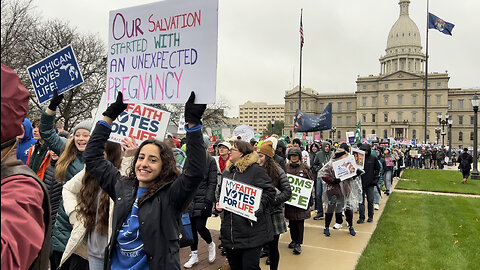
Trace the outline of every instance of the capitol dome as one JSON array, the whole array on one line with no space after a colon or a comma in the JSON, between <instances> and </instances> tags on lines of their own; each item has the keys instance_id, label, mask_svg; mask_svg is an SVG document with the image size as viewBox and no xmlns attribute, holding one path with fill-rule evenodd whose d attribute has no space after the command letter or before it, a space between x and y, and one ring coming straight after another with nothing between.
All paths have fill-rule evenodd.
<instances>
[{"instance_id":1,"label":"capitol dome","mask_svg":"<svg viewBox=\"0 0 480 270\"><path fill-rule=\"evenodd\" d=\"M409 16L409 0L399 0L400 12L400 16L392 27L388 35L387 42L386 55L380 58L382 74L390 74L399 70L402 70L414 73L423 72L423 63L425 59L425 55L422 53L421 38L420 33L416 24Z\"/></svg>"}]
</instances>

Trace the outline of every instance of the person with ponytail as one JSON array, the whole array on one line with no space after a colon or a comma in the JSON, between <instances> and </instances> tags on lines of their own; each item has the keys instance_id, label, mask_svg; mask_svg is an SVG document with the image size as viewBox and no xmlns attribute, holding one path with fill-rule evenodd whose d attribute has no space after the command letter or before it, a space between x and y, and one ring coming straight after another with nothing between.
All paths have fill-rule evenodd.
<instances>
[{"instance_id":1,"label":"person with ponytail","mask_svg":"<svg viewBox=\"0 0 480 270\"><path fill-rule=\"evenodd\" d=\"M136 152L127 176L122 176L120 171L104 157L105 145L111 133L113 121L128 107L123 102L123 94L118 91L116 101L110 105L104 113L104 117L96 125L89 143L85 151L85 159L86 169L115 203L112 222L112 234L104 256L105 264L104 269L180 269L179 246L179 221L182 214L186 209L203 178L203 174L206 162L205 150L203 146L201 118L206 108L206 104L195 104L195 94L193 90L185 106L185 129L187 133L187 159L182 174L178 171L172 149L166 143L153 139L143 141Z\"/></svg>"},{"instance_id":2,"label":"person with ponytail","mask_svg":"<svg viewBox=\"0 0 480 270\"><path fill-rule=\"evenodd\" d=\"M54 94L47 109L42 113L39 130L41 138L44 140L47 147L59 156L55 169L55 178L62 184L66 183L74 176L84 168L84 161L83 154L90 137L90 130L92 127L92 123L91 119L84 120L75 126L73 130L73 136L66 142L58 135L55 129L55 122L56 110L63 100L63 94L59 96L55 89ZM55 222L52 232L51 245L52 254L50 258L51 265L51 269L57 269L69 238L73 227L70 223L69 218L65 211L62 198L60 204ZM73 254L63 265L61 269L83 269L88 268L88 261L80 256Z\"/></svg>"}]
</instances>

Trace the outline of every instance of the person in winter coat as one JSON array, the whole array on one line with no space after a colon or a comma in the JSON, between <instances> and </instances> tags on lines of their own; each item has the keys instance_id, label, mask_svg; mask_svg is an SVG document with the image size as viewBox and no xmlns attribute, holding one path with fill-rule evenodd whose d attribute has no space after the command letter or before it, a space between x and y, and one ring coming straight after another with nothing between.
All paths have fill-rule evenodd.
<instances>
[{"instance_id":1,"label":"person in winter coat","mask_svg":"<svg viewBox=\"0 0 480 270\"><path fill-rule=\"evenodd\" d=\"M260 166L264 167L272 181L276 191L275 199L272 204L271 215L274 239L268 243L269 248L267 262L270 266L270 270L274 270L278 269L280 257L278 246L280 234L286 232L287 230L284 214L284 203L290 199L292 193L289 181L285 173L277 163L273 159L274 153L272 141L265 141L260 147L258 151Z\"/></svg>"},{"instance_id":2,"label":"person in winter coat","mask_svg":"<svg viewBox=\"0 0 480 270\"><path fill-rule=\"evenodd\" d=\"M380 166L377 157L371 155L371 146L368 144L362 144L359 149L365 151L365 155L364 168L365 173L361 175L363 192L362 193L362 201L359 207L359 218L357 221L358 225L365 222L365 196L367 196L368 208L368 218L367 222L372 222L374 214L374 192L379 180Z\"/></svg>"},{"instance_id":3,"label":"person in winter coat","mask_svg":"<svg viewBox=\"0 0 480 270\"><path fill-rule=\"evenodd\" d=\"M355 203L358 205L360 196L356 196L359 198L351 199L355 195L352 191L356 176L342 181L338 178L336 178L333 166L333 162L343 159L348 157L348 152L343 148L339 147L335 152L332 158L319 172L319 176L326 184L325 191L325 195L327 202L324 233L326 236L330 236L329 227L334 213L341 218L342 213L344 210L349 229L349 233L353 236L357 235L353 226L353 211L352 207ZM362 170L358 169L356 171L358 177L362 174Z\"/></svg>"},{"instance_id":4,"label":"person in winter coat","mask_svg":"<svg viewBox=\"0 0 480 270\"><path fill-rule=\"evenodd\" d=\"M104 117L96 125L89 143L85 151L85 159L86 169L115 203L112 224L112 235L105 251L105 269L180 269L179 248L179 222L181 215L186 209L203 177L206 160L205 150L202 144L201 120L206 104L194 104L195 94L192 92L185 106L185 118L187 135L187 159L182 174L178 171L172 149L166 144L157 140L151 139L142 142L138 149L128 172L128 176L122 176L119 170L104 158L105 144L110 136L112 122L128 107L123 102L123 94L118 91L116 101L110 105L104 113Z\"/></svg>"},{"instance_id":5,"label":"person in winter coat","mask_svg":"<svg viewBox=\"0 0 480 270\"><path fill-rule=\"evenodd\" d=\"M293 253L298 255L302 253L301 244L303 244L304 227L304 223L305 219L309 219L311 216L310 211L308 208L305 210L298 207L293 206L289 205L285 205L285 218L289 220L290 234L292 240L288 247L293 249ZM310 168L305 164L301 163L301 157L302 153L299 147L291 147L288 153L288 157L290 162L286 164L286 173L294 175L313 180Z\"/></svg>"},{"instance_id":6,"label":"person in winter coat","mask_svg":"<svg viewBox=\"0 0 480 270\"><path fill-rule=\"evenodd\" d=\"M320 147L318 143L315 142L310 145L309 153L310 159L310 163L308 164L311 164L312 170L313 171L313 167L314 162L316 155L317 152L320 151ZM314 177L316 177L316 172L313 172L313 174Z\"/></svg>"},{"instance_id":7,"label":"person in winter coat","mask_svg":"<svg viewBox=\"0 0 480 270\"><path fill-rule=\"evenodd\" d=\"M73 130L73 137L66 142L57 133L55 129L54 124L56 109L60 104L63 99L63 95L59 95L55 89L54 94L47 109L42 113L39 131L41 137L49 148L59 156L55 166L55 178L63 184L68 182L71 178L83 169L84 165L83 153L90 137L90 130L92 126L91 120L85 120L76 125ZM56 269L59 264L69 238L70 238L70 233L73 228L69 221L69 218L65 211L62 199L60 199L60 204L54 226L53 226L51 243L52 247L51 265L52 269ZM64 263L62 269L74 269L78 267L83 268L88 267L88 261L81 257L73 254L66 263Z\"/></svg>"},{"instance_id":8,"label":"person in winter coat","mask_svg":"<svg viewBox=\"0 0 480 270\"><path fill-rule=\"evenodd\" d=\"M33 127L29 119L25 118L22 124L23 132L21 135L17 136L17 139L19 139L19 141L17 149L17 159L21 160L24 164L26 164L28 159L28 151L31 146L35 144L37 140L33 138Z\"/></svg>"},{"instance_id":9,"label":"person in winter coat","mask_svg":"<svg viewBox=\"0 0 480 270\"><path fill-rule=\"evenodd\" d=\"M270 141L272 142L272 146L275 151L274 154L273 160L285 171L285 154L283 149L285 149L285 146L283 142L278 140L278 138L271 136L264 141ZM278 148L278 152L277 150Z\"/></svg>"},{"instance_id":10,"label":"person in winter coat","mask_svg":"<svg viewBox=\"0 0 480 270\"><path fill-rule=\"evenodd\" d=\"M312 169L315 175L316 175L321 168L329 161L332 155L331 147L330 142L324 141L322 145L321 150L316 153L313 164ZM324 218L323 215L324 213L322 197L323 189L323 185L322 181L316 178L315 185L315 209L317 213L313 220L320 220Z\"/></svg>"},{"instance_id":11,"label":"person in winter coat","mask_svg":"<svg viewBox=\"0 0 480 270\"><path fill-rule=\"evenodd\" d=\"M44 180L44 175L47 168L50 165L51 159L49 148L45 145L45 141L41 137L39 132L40 118L33 121L33 138L37 140L35 144L28 149L28 156L26 164L28 166L35 172L36 172L40 179Z\"/></svg>"},{"instance_id":12,"label":"person in winter coat","mask_svg":"<svg viewBox=\"0 0 480 270\"><path fill-rule=\"evenodd\" d=\"M459 164L458 168L459 168L461 172L463 177L462 184L466 184L467 182L467 180L470 175L471 165L473 162L473 158L468 152L468 148L464 148L462 153L459 155L457 160Z\"/></svg>"},{"instance_id":13,"label":"person in winter coat","mask_svg":"<svg viewBox=\"0 0 480 270\"><path fill-rule=\"evenodd\" d=\"M113 213L113 201L111 201L106 193L102 191L95 179L84 169L73 177L70 181L63 186L63 199L65 211L68 215L73 228L60 263L60 268L73 253L88 259L90 270L99 270L103 269L104 263L104 252L108 242L108 236L111 234L109 222ZM105 155L108 161L112 163L115 167L119 168L122 161L122 153L120 144L111 142L107 142L105 149Z\"/></svg>"},{"instance_id":14,"label":"person in winter coat","mask_svg":"<svg viewBox=\"0 0 480 270\"><path fill-rule=\"evenodd\" d=\"M208 246L208 259L209 263L214 263L216 256L216 247L212 239L210 232L206 227L207 220L212 214L213 203L215 202L215 193L217 182L217 167L215 159L210 154L207 149L209 145L209 136L203 135L204 144L203 145L207 159L206 166L204 172L204 177L197 190L195 193L192 204L188 211L191 223L193 238L193 243L191 246L191 252L190 259L184 265L185 268L190 268L199 262L198 255L198 233L204 239Z\"/></svg>"},{"instance_id":15,"label":"person in winter coat","mask_svg":"<svg viewBox=\"0 0 480 270\"><path fill-rule=\"evenodd\" d=\"M382 157L385 163L385 167L383 167L384 174L383 175L386 191L383 193L389 196L390 194L390 189L392 185L392 182L393 172L396 165L396 161L392 153L390 148L385 148L383 152L383 156Z\"/></svg>"},{"instance_id":16,"label":"person in winter coat","mask_svg":"<svg viewBox=\"0 0 480 270\"><path fill-rule=\"evenodd\" d=\"M228 178L252 186L257 187L262 189L261 199L259 209L254 213L258 221L253 221L229 211L224 211L224 215L220 230L222 246L226 249L226 255L230 266L232 270L248 269L259 269L260 253L263 245L273 240L273 228L271 218L271 204L275 197L275 189L270 178L262 167L258 164L259 158L257 153L253 151L253 147L248 142L237 140L233 142L230 159L223 174L223 179ZM223 211L217 202L216 207L218 211Z\"/></svg>"}]
</instances>

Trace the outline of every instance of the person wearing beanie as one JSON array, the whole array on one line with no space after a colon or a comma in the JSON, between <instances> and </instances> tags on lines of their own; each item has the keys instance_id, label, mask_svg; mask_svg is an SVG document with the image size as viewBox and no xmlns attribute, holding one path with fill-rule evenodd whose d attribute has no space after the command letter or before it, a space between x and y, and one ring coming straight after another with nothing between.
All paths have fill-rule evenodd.
<instances>
[{"instance_id":1,"label":"person wearing beanie","mask_svg":"<svg viewBox=\"0 0 480 270\"><path fill-rule=\"evenodd\" d=\"M274 155L273 144L272 140L268 140L263 143L258 151L260 162L259 164L264 168L272 181L272 183L276 189L276 193L274 201L272 205L271 216L273 227L273 231L274 239L266 244L268 248L264 247L264 251L267 250L268 257L266 263L270 265L270 270L277 270L280 258L280 254L278 248L279 238L281 234L287 231L284 214L284 203L290 199L292 193L289 181L285 173L273 159Z\"/></svg>"},{"instance_id":2,"label":"person wearing beanie","mask_svg":"<svg viewBox=\"0 0 480 270\"><path fill-rule=\"evenodd\" d=\"M1 240L1 269L48 269L49 244L51 228L49 198L45 186L34 172L17 159L18 136L23 133L22 124L28 112L29 92L23 85L16 72L3 64L1 64Z\"/></svg>"},{"instance_id":3,"label":"person wearing beanie","mask_svg":"<svg viewBox=\"0 0 480 270\"><path fill-rule=\"evenodd\" d=\"M338 226L333 228L341 229L341 226L342 212L345 212L346 219L349 227L349 232L352 236L356 235L353 225L353 210L357 209L361 198L360 185L356 180L358 175L359 177L363 172L359 169L356 170L357 176L349 178L342 181L335 176L333 165L334 162L349 157L348 145L345 145L338 148L335 152L332 158L318 173L318 177L325 182L325 188L324 192L326 207L325 222L324 235L328 237L330 233L329 227L333 217L334 212L335 213Z\"/></svg>"},{"instance_id":4,"label":"person wearing beanie","mask_svg":"<svg viewBox=\"0 0 480 270\"><path fill-rule=\"evenodd\" d=\"M310 201L309 206L306 210L293 206L289 205L285 205L285 216L289 221L290 234L292 242L287 246L293 249L293 253L298 255L302 253L301 245L303 244L304 228L304 223L305 219L309 219L311 217L310 210ZM289 149L288 155L289 163L287 163L286 168L286 173L313 180L313 176L309 167L301 161L302 153L301 149L298 147L293 147Z\"/></svg>"},{"instance_id":5,"label":"person wearing beanie","mask_svg":"<svg viewBox=\"0 0 480 270\"><path fill-rule=\"evenodd\" d=\"M470 175L471 165L473 162L473 157L468 152L468 148L464 148L462 153L458 156L458 160L457 160L459 164L458 168L459 168L461 172L463 177L462 184L466 184L467 182L467 180Z\"/></svg>"},{"instance_id":6,"label":"person wearing beanie","mask_svg":"<svg viewBox=\"0 0 480 270\"><path fill-rule=\"evenodd\" d=\"M315 209L317 213L313 220L320 220L324 218L323 200L322 196L323 192L323 184L322 180L318 178L318 172L330 159L333 154L331 150L331 145L327 140L322 143L321 149L316 153L312 167L312 170L315 176Z\"/></svg>"},{"instance_id":7,"label":"person wearing beanie","mask_svg":"<svg viewBox=\"0 0 480 270\"><path fill-rule=\"evenodd\" d=\"M63 137L59 136L55 129L55 124L56 110L63 100L63 95L58 95L56 89L47 109L41 115L39 131L41 138L45 141L45 145L59 156L58 160L55 167L55 175L57 180L63 184L67 182L84 168L84 159L83 154L88 142L90 138L90 131L93 124L91 119L84 120L76 125L73 129L73 135L66 143ZM60 204L55 222L52 232L51 245L52 254L50 260L52 269L56 269L59 265L64 251L73 228L65 211L62 198ZM64 264L71 267L88 268L87 254L73 254Z\"/></svg>"}]
</instances>

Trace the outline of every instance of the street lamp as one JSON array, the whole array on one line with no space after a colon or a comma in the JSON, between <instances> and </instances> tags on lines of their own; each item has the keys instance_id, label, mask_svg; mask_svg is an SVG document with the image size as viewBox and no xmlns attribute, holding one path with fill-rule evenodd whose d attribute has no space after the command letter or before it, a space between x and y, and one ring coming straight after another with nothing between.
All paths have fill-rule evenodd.
<instances>
[{"instance_id":1,"label":"street lamp","mask_svg":"<svg viewBox=\"0 0 480 270\"><path fill-rule=\"evenodd\" d=\"M274 126L275 120L273 117L271 120L271 124L272 130L271 131L271 135L273 135L274 131Z\"/></svg>"},{"instance_id":2,"label":"street lamp","mask_svg":"<svg viewBox=\"0 0 480 270\"><path fill-rule=\"evenodd\" d=\"M435 127L436 139L436 144L439 144L441 129L442 128L437 127L436 129Z\"/></svg>"},{"instance_id":3,"label":"street lamp","mask_svg":"<svg viewBox=\"0 0 480 270\"><path fill-rule=\"evenodd\" d=\"M475 93L471 102L474 112L474 135L473 156L473 168L471 178L472 179L480 180L480 178L479 173L477 168L478 162L477 158L478 156L477 150L478 146L477 136L478 130L478 121L477 116L478 112L478 108L480 104L480 101L478 97L477 93Z\"/></svg>"},{"instance_id":4,"label":"street lamp","mask_svg":"<svg viewBox=\"0 0 480 270\"><path fill-rule=\"evenodd\" d=\"M447 113L446 112L445 119L442 119L442 114L439 114L438 117L439 123L442 127L442 134L441 132L442 138L442 148L444 148L444 136L446 135L445 130L445 126L448 124L449 114Z\"/></svg>"},{"instance_id":5,"label":"street lamp","mask_svg":"<svg viewBox=\"0 0 480 270\"><path fill-rule=\"evenodd\" d=\"M447 155L448 157L448 161L447 165L450 166L452 166L451 156L452 140L452 129L453 119L450 117L448 120L448 126L449 128L448 133L449 147Z\"/></svg>"},{"instance_id":6,"label":"street lamp","mask_svg":"<svg viewBox=\"0 0 480 270\"><path fill-rule=\"evenodd\" d=\"M336 127L334 127L336 126L332 127L330 131L332 132L332 133L331 137L333 142L335 139Z\"/></svg>"}]
</instances>

